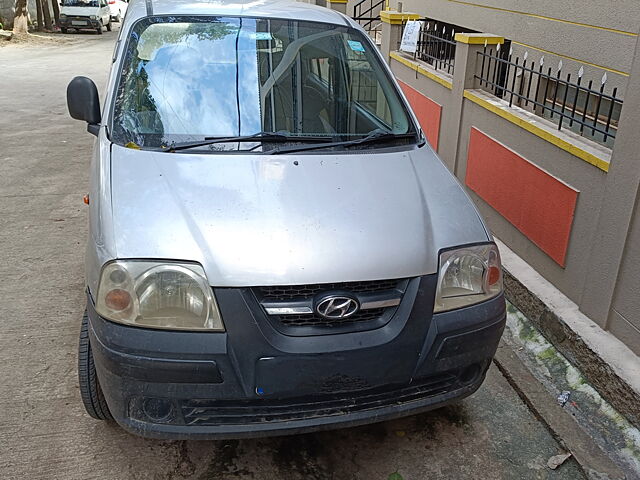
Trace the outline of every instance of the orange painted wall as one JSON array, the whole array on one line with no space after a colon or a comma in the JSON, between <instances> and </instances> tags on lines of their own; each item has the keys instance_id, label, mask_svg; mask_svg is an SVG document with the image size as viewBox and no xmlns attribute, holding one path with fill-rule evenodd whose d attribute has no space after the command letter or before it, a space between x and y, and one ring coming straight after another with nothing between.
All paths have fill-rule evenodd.
<instances>
[{"instance_id":1,"label":"orange painted wall","mask_svg":"<svg viewBox=\"0 0 640 480\"><path fill-rule=\"evenodd\" d=\"M398 80L400 85L412 108L416 115L421 126L425 133L426 137L433 149L437 151L441 117L442 106L422 94L407 84Z\"/></svg>"},{"instance_id":2,"label":"orange painted wall","mask_svg":"<svg viewBox=\"0 0 640 480\"><path fill-rule=\"evenodd\" d=\"M466 184L556 262L564 267L578 193L576 190L567 185L477 129L471 128L467 163Z\"/></svg>"}]
</instances>

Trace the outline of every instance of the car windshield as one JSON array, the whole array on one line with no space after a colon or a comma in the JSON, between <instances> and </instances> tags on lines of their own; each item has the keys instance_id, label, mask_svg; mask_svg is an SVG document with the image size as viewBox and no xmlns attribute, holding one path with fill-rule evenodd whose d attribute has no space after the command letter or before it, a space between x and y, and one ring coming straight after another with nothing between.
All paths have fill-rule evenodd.
<instances>
[{"instance_id":1,"label":"car windshield","mask_svg":"<svg viewBox=\"0 0 640 480\"><path fill-rule=\"evenodd\" d=\"M72 7L97 7L98 5L98 0L64 0L63 5L63 6Z\"/></svg>"},{"instance_id":2,"label":"car windshield","mask_svg":"<svg viewBox=\"0 0 640 480\"><path fill-rule=\"evenodd\" d=\"M394 85L390 80L372 46L359 31L347 27L314 22L244 17L152 17L139 21L131 31L114 104L111 140L122 145L132 142L139 147L161 147L181 142L198 141L208 138L248 136L261 132L276 132L291 137L326 137L335 141L355 139L378 131L400 134L414 133L414 127ZM214 150L227 149L217 144L199 147Z\"/></svg>"}]
</instances>

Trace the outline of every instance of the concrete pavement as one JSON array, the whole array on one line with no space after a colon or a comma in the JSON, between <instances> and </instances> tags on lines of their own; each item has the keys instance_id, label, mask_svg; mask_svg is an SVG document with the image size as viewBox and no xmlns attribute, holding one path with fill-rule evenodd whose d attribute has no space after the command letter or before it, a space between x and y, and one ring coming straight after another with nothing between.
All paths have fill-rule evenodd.
<instances>
[{"instance_id":1,"label":"concrete pavement","mask_svg":"<svg viewBox=\"0 0 640 480\"><path fill-rule=\"evenodd\" d=\"M545 466L548 458L564 451L530 411L494 366L485 384L477 394L456 405L426 414L370 426L300 436L253 440L209 442L146 441L125 433L115 426L90 419L81 405L76 376L77 342L83 306L83 261L88 212L81 199L87 191L89 158L93 141L84 125L69 118L65 103L65 88L74 75L88 75L103 89L117 32L68 36L72 43L0 47L0 323L0 479L167 479L190 478L213 479L386 479L396 471L406 480L478 478L503 479L584 478L573 458L554 471Z\"/></svg>"}]
</instances>

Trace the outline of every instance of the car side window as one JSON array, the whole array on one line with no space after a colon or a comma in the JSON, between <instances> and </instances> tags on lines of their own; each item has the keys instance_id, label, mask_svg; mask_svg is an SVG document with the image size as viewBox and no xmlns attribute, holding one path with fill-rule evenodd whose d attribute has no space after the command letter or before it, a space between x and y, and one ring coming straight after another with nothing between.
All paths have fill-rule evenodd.
<instances>
[{"instance_id":1,"label":"car side window","mask_svg":"<svg viewBox=\"0 0 640 480\"><path fill-rule=\"evenodd\" d=\"M379 75L373 68L372 64L362 54L359 47L359 42L347 41L348 47L344 49L346 56L346 63L348 67L349 77L349 85L350 95L356 103L365 109L370 113L389 125L392 123L392 117L390 109L385 96L381 95L382 91L382 87L378 81ZM358 46L354 47L355 42Z\"/></svg>"},{"instance_id":2,"label":"car side window","mask_svg":"<svg viewBox=\"0 0 640 480\"><path fill-rule=\"evenodd\" d=\"M329 83L329 58L314 58L309 60L310 64L309 69L312 74L319 80L324 83L328 85Z\"/></svg>"},{"instance_id":3,"label":"car side window","mask_svg":"<svg viewBox=\"0 0 640 480\"><path fill-rule=\"evenodd\" d=\"M317 90L326 99L333 100L339 103L342 95L350 99L353 105L382 122L388 127L393 121L390 109L378 79L379 74L374 68L368 57L364 55L364 46L358 41L350 40L350 37L338 36L335 40L339 43L334 47L344 55L343 67L341 72L335 72L336 56L316 55L320 52L317 46L301 48L302 56L309 50L311 58L307 58L307 68L310 76L305 81L306 86L313 90ZM354 112L356 124L362 123L365 130L369 127L366 120L362 121L361 115Z\"/></svg>"}]
</instances>

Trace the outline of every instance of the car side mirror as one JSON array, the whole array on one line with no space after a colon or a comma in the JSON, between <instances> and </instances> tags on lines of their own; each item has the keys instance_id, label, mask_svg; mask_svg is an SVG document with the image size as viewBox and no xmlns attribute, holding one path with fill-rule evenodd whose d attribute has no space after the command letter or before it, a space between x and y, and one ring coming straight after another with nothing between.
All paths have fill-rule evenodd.
<instances>
[{"instance_id":1,"label":"car side mirror","mask_svg":"<svg viewBox=\"0 0 640 480\"><path fill-rule=\"evenodd\" d=\"M79 76L72 79L67 88L67 103L69 112L71 117L78 120L83 120L88 123L87 130L92 134L97 136L99 131L101 118L100 104L97 87L93 81L86 77Z\"/></svg>"}]
</instances>

